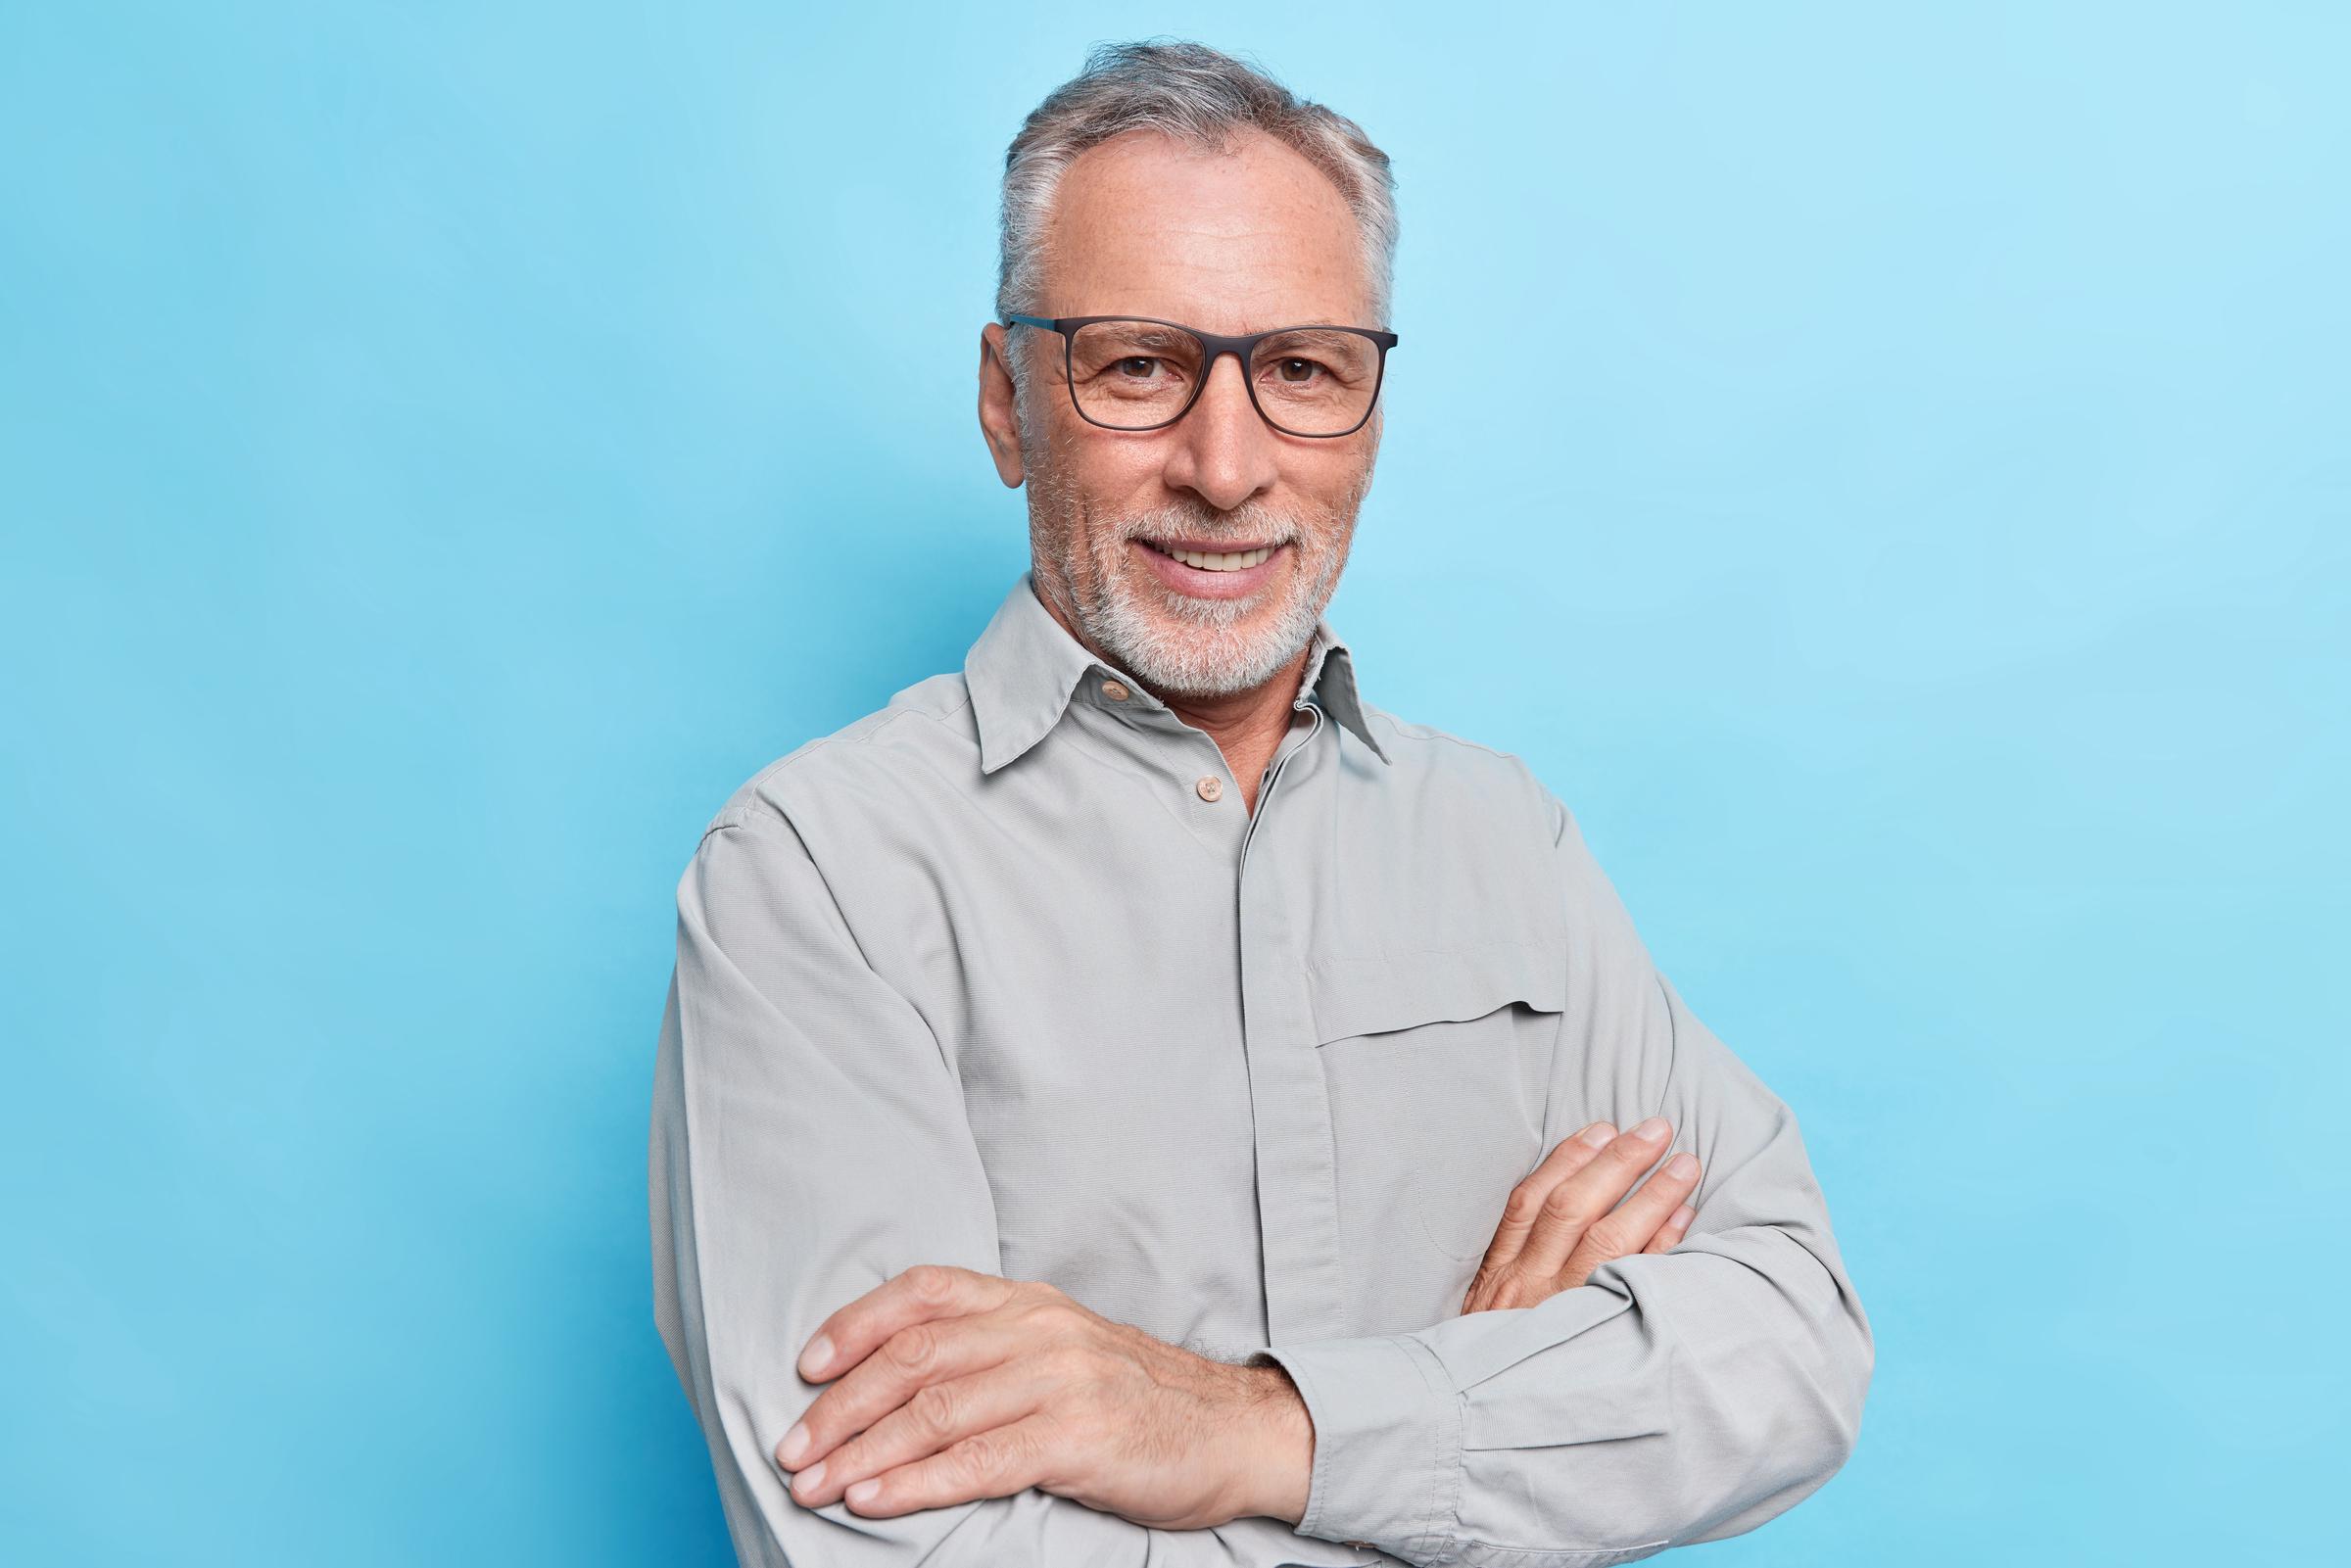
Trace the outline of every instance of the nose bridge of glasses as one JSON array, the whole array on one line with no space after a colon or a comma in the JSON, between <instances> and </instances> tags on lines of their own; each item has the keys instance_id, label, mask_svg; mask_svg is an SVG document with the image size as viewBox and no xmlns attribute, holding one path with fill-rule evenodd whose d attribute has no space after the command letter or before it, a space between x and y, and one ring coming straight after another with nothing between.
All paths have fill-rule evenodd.
<instances>
[{"instance_id":1,"label":"nose bridge of glasses","mask_svg":"<svg viewBox=\"0 0 2351 1568\"><path fill-rule=\"evenodd\" d=\"M1206 339L1204 357L1199 375L1201 386L1200 396L1205 396L1208 386L1214 382L1221 361L1229 356L1233 362L1235 374L1246 391L1250 368L1250 346L1237 340L1225 339Z\"/></svg>"},{"instance_id":2,"label":"nose bridge of glasses","mask_svg":"<svg viewBox=\"0 0 2351 1568\"><path fill-rule=\"evenodd\" d=\"M1201 407L1215 397L1225 419L1240 421L1244 430L1270 422L1251 386L1251 343L1238 338L1204 338L1204 359L1193 394L1183 412L1195 419L1208 410ZM1219 364L1229 355L1236 384L1223 394L1214 394Z\"/></svg>"}]
</instances>

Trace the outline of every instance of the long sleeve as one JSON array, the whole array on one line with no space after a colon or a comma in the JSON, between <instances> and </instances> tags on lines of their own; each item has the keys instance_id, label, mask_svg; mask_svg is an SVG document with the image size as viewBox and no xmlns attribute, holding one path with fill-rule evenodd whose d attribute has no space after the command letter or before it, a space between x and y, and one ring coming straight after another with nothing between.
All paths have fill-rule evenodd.
<instances>
[{"instance_id":1,"label":"long sleeve","mask_svg":"<svg viewBox=\"0 0 2351 1568\"><path fill-rule=\"evenodd\" d=\"M1569 999L1550 1087L1553 1140L1603 1115L1625 1128L1655 1113L1703 1164L1692 1229L1672 1252L1612 1259L1581 1285L1524 1308L1479 1311L1410 1332L1270 1348L1302 1391L1318 1434L1304 1534L1368 1541L1410 1563L1597 1568L1751 1530L1817 1491L1844 1463L1855 1443L1875 1354L1870 1326L1843 1263L1793 1113L1689 1011L1655 970L1563 805L1551 799L1560 889L1569 922Z\"/></svg>"},{"instance_id":2,"label":"long sleeve","mask_svg":"<svg viewBox=\"0 0 2351 1568\"><path fill-rule=\"evenodd\" d=\"M1204 1531L1157 1531L1039 1491L885 1519L863 1519L840 1502L810 1510L792 1498L772 1450L821 1390L797 1375L797 1353L830 1312L917 1261L999 1272L997 1216L953 1069L918 1009L875 974L799 835L782 816L754 807L731 807L706 833L679 886L677 958L657 1052L648 1163L656 1324L708 1443L733 1545L745 1568L893 1568L917 1564L1195 1568L1314 1568L1366 1562L1367 1554L1298 1537L1287 1523L1258 1517Z\"/></svg>"}]
</instances>

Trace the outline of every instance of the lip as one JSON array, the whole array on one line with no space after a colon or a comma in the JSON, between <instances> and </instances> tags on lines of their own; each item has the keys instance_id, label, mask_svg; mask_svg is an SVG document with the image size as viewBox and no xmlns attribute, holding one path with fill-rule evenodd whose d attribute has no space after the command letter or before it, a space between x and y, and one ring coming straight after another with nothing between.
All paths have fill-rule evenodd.
<instances>
[{"instance_id":1,"label":"lip","mask_svg":"<svg viewBox=\"0 0 2351 1568\"><path fill-rule=\"evenodd\" d=\"M1200 598L1236 598L1246 596L1262 587L1286 559L1294 545L1285 541L1257 565L1245 569L1222 572L1199 569L1185 564L1138 538L1128 543L1139 550L1158 579L1172 591ZM1196 546L1187 542L1177 542L1177 547L1206 549L1222 553L1239 553L1243 549L1226 544Z\"/></svg>"}]
</instances>

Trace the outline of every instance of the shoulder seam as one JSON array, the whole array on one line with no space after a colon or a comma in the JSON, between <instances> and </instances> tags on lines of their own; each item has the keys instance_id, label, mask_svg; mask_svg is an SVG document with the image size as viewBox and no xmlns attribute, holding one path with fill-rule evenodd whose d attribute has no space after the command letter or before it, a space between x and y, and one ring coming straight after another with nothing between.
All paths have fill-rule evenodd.
<instances>
[{"instance_id":1,"label":"shoulder seam","mask_svg":"<svg viewBox=\"0 0 2351 1568\"><path fill-rule=\"evenodd\" d=\"M1393 732L1408 738L1441 740L1470 749L1477 750L1504 760L1524 763L1519 755L1463 737L1430 726L1404 721L1385 710L1365 705L1367 713L1384 721Z\"/></svg>"},{"instance_id":2,"label":"shoulder seam","mask_svg":"<svg viewBox=\"0 0 2351 1568\"><path fill-rule=\"evenodd\" d=\"M759 799L760 786L831 744L868 744L903 718L920 715L945 730L948 721L971 705L972 699L967 684L964 700L941 714L914 706L879 709L829 735L816 737L763 767L736 789L735 794L750 796L744 804L724 806L705 826L701 837L728 827L737 826L753 814L764 814L792 827L789 817Z\"/></svg>"}]
</instances>

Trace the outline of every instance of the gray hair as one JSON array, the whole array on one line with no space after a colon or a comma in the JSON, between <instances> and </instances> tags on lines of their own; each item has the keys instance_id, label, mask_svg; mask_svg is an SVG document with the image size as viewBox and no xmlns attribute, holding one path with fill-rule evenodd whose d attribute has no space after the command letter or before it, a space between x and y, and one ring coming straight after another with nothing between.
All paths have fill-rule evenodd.
<instances>
[{"instance_id":1,"label":"gray hair","mask_svg":"<svg viewBox=\"0 0 2351 1568\"><path fill-rule=\"evenodd\" d=\"M1029 115L1008 149L1003 179L997 317L1038 312L1043 242L1057 186L1070 164L1082 152L1127 131L1149 128L1209 150L1221 150L1237 131L1262 130L1304 157L1330 179L1347 203L1361 230L1376 320L1364 325L1388 326L1397 228L1389 160L1352 120L1319 104L1304 101L1252 64L1196 42L1150 40L1095 46L1080 72L1056 89Z\"/></svg>"}]
</instances>

